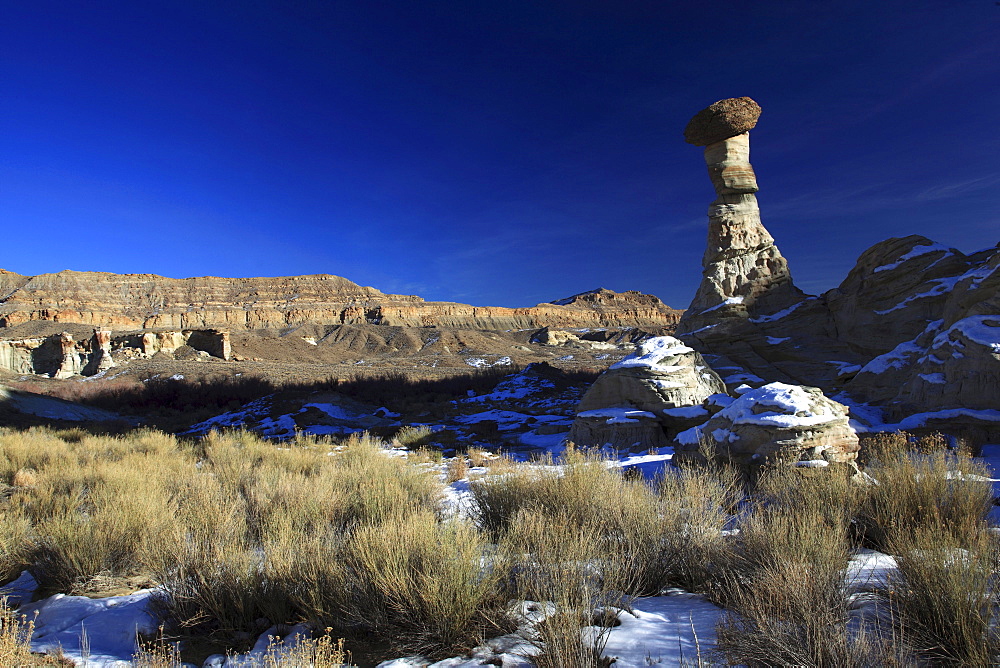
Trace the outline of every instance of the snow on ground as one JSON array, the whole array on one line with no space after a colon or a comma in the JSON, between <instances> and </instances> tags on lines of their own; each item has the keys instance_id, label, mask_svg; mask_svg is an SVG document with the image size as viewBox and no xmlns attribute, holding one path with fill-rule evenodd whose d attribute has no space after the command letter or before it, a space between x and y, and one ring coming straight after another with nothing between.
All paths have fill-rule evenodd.
<instances>
[{"instance_id":1,"label":"snow on ground","mask_svg":"<svg viewBox=\"0 0 1000 668\"><path fill-rule=\"evenodd\" d=\"M637 668L658 665L666 666L699 665L698 660L714 647L716 625L724 611L701 596L678 590L671 590L670 595L640 599L633 606L632 612L623 612L619 617L621 625L610 630L604 653L606 657L616 657L614 666L622 668Z\"/></svg>"},{"instance_id":2,"label":"snow on ground","mask_svg":"<svg viewBox=\"0 0 1000 668\"><path fill-rule=\"evenodd\" d=\"M465 359L465 363L471 367L480 368L485 368L497 366L509 366L513 365L513 360L508 356L503 356L491 361L484 357L471 357Z\"/></svg>"},{"instance_id":3,"label":"snow on ground","mask_svg":"<svg viewBox=\"0 0 1000 668\"><path fill-rule=\"evenodd\" d=\"M31 600L38 585L33 576L27 571L23 571L18 578L5 585L0 586L0 600L6 600L7 605L11 607L15 607Z\"/></svg>"},{"instance_id":4,"label":"snow on ground","mask_svg":"<svg viewBox=\"0 0 1000 668\"><path fill-rule=\"evenodd\" d=\"M88 668L106 668L127 666L137 649L136 643L137 633L154 634L159 626L148 608L156 590L142 590L131 595L92 599L82 596L55 595L34 603L25 604L19 608L18 614L35 621L31 644L32 651L41 653L61 651L78 665Z\"/></svg>"}]
</instances>

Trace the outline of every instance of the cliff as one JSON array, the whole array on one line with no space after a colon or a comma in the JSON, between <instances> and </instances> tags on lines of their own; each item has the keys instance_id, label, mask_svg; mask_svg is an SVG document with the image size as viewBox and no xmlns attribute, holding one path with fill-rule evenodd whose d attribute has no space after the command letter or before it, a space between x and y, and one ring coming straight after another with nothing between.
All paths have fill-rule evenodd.
<instances>
[{"instance_id":1,"label":"cliff","mask_svg":"<svg viewBox=\"0 0 1000 668\"><path fill-rule=\"evenodd\" d=\"M428 302L417 296L387 294L331 274L268 278L228 278L206 277L175 279L149 274L123 274L67 271L30 277L0 270L0 327L10 327L33 321L73 323L118 330L153 329L215 329L248 330L315 324L367 324L419 327L433 326L500 330L551 327L673 327L683 311L670 308L657 298L632 291L621 293L600 289L555 302L524 308L481 307L449 302Z\"/></svg>"}]
</instances>

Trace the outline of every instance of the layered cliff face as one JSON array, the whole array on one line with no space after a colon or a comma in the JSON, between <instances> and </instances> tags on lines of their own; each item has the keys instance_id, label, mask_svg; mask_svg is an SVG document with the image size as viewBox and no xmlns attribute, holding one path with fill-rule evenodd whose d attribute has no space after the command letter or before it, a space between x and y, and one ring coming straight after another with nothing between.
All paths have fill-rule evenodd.
<instances>
[{"instance_id":1,"label":"layered cliff face","mask_svg":"<svg viewBox=\"0 0 1000 668\"><path fill-rule=\"evenodd\" d=\"M251 330L313 324L372 324L415 327L431 326L505 330L549 327L673 327L682 312L667 306L657 298L635 292L615 293L602 289L553 303L523 308L480 307L448 302L427 302L416 296L385 294L373 288L360 286L346 279L330 275L265 278L221 278L209 277L174 279L154 275L64 271L32 277L0 271L0 327L9 327L32 321L75 323L118 329L212 329Z\"/></svg>"}]
</instances>

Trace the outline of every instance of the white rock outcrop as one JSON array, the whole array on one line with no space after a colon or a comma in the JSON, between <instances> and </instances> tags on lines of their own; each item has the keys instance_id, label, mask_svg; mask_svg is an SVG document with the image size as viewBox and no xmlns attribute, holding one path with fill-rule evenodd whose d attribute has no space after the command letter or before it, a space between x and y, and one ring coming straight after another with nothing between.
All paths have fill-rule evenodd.
<instances>
[{"instance_id":1,"label":"white rock outcrop","mask_svg":"<svg viewBox=\"0 0 1000 668\"><path fill-rule=\"evenodd\" d=\"M648 339L639 344L635 353L616 363L597 379L580 402L569 439L579 445L594 446L611 445L618 448L643 449L668 445L673 434L708 417L709 411L702 406L711 395L725 392L724 382L708 365L699 353L673 337L665 336Z\"/></svg>"}]
</instances>

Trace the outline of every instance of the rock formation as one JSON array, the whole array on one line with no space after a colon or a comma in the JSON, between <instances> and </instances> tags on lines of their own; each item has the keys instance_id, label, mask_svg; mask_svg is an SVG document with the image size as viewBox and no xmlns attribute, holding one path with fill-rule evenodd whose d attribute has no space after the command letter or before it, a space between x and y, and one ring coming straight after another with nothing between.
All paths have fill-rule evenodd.
<instances>
[{"instance_id":1,"label":"rock formation","mask_svg":"<svg viewBox=\"0 0 1000 668\"><path fill-rule=\"evenodd\" d=\"M502 330L514 329L610 327L662 328L675 326L682 312L667 306L655 297L635 292L617 293L601 289L552 303L523 308L480 307L448 302L427 302L416 296L386 294L337 276L323 275L268 278L200 278L172 279L153 275L66 271L31 277L0 271L0 328L32 321L85 324L119 331L140 329L161 330L215 329L250 330L305 325L369 324L416 327L434 326Z\"/></svg>"},{"instance_id":2,"label":"rock formation","mask_svg":"<svg viewBox=\"0 0 1000 668\"><path fill-rule=\"evenodd\" d=\"M597 379L581 400L569 439L578 445L591 446L611 445L622 449L645 449L667 445L676 433L707 418L710 412L701 405L712 395L725 392L725 386L717 374L711 370L700 354L672 336L651 338L638 345L636 353L613 365Z\"/></svg>"},{"instance_id":3,"label":"rock formation","mask_svg":"<svg viewBox=\"0 0 1000 668\"><path fill-rule=\"evenodd\" d=\"M692 303L681 319L678 334L689 334L727 318L746 319L758 313L785 308L801 300L803 296L793 285L787 263L778 250L771 236L761 223L759 209L755 194L758 189L755 175L749 161L749 130L755 126L761 108L750 98L743 97L719 101L697 114L684 131L687 142L705 147L704 154L710 176L717 198L709 208L708 244L703 259L703 278Z\"/></svg>"},{"instance_id":4,"label":"rock formation","mask_svg":"<svg viewBox=\"0 0 1000 668\"><path fill-rule=\"evenodd\" d=\"M853 465L859 448L858 437L849 423L847 407L825 397L820 389L779 383L772 383L745 392L704 424L681 433L677 438L679 444L673 460L678 464L703 463L706 456L730 462L749 470L762 466L793 463L805 467L823 467L832 463Z\"/></svg>"},{"instance_id":5,"label":"rock formation","mask_svg":"<svg viewBox=\"0 0 1000 668\"><path fill-rule=\"evenodd\" d=\"M866 252L844 283L826 296L836 317L846 321L849 312L855 319L867 322L881 333L881 341L863 338L855 344L876 352L892 347L866 364L844 388L855 398L884 405L895 420L912 419L913 413L938 414L965 422L980 420L995 433L1000 433L1000 247L986 250L968 256L920 237L884 241ZM848 329L843 336L854 343L860 335ZM878 266L872 268L871 256L880 257Z\"/></svg>"},{"instance_id":6,"label":"rock formation","mask_svg":"<svg viewBox=\"0 0 1000 668\"><path fill-rule=\"evenodd\" d=\"M34 374L63 379L78 375L91 376L115 366L112 350L124 358L149 357L158 352L171 352L186 345L209 356L227 360L231 357L229 332L216 330L187 330L180 332L140 332L114 336L110 330L95 329L89 339L77 341L69 331L54 335L16 339L0 339L0 370L23 375Z\"/></svg>"},{"instance_id":7,"label":"rock formation","mask_svg":"<svg viewBox=\"0 0 1000 668\"><path fill-rule=\"evenodd\" d=\"M748 131L755 125L760 108L746 97L718 102L695 116L684 133L688 142L705 146L705 156L717 198L709 209L709 229L702 284L678 326L677 335L700 352L722 375L732 391L740 383L759 385L772 381L818 386L829 392L846 391L849 398L879 405L885 417L909 428L950 421L980 425L982 432L1000 436L1000 269L1000 247L967 255L917 235L888 239L865 251L841 285L820 296L806 296L793 285L787 265L760 221L755 195L758 186L748 159Z\"/></svg>"},{"instance_id":8,"label":"rock formation","mask_svg":"<svg viewBox=\"0 0 1000 668\"><path fill-rule=\"evenodd\" d=\"M115 367L115 363L112 356L111 345L112 332L109 330L99 329L95 329L90 346L90 357L81 374L91 376Z\"/></svg>"}]
</instances>

